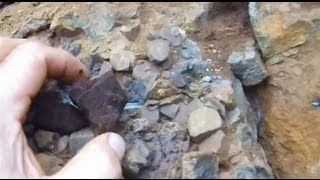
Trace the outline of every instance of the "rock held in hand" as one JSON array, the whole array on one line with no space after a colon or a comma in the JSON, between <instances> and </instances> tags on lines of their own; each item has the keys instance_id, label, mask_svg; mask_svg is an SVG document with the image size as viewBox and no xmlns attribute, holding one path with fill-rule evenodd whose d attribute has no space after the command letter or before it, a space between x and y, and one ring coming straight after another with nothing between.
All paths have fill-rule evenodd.
<instances>
[{"instance_id":1,"label":"rock held in hand","mask_svg":"<svg viewBox=\"0 0 320 180\"><path fill-rule=\"evenodd\" d=\"M103 133L109 131L113 131L119 119L120 115L128 101L128 99L125 93L121 87L119 83L114 76L112 72L108 72L98 78L93 79L89 81L79 81L73 85L70 89L70 96L78 105L80 110L86 113L86 114L95 134Z\"/></svg>"}]
</instances>

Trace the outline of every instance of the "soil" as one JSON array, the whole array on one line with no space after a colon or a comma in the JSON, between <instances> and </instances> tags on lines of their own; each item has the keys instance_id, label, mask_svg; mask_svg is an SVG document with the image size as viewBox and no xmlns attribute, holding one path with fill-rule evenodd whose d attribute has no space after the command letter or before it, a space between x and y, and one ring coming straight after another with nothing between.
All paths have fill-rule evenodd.
<instances>
[{"instance_id":1,"label":"soil","mask_svg":"<svg viewBox=\"0 0 320 180\"><path fill-rule=\"evenodd\" d=\"M192 39L199 43L199 45L202 49L203 54L204 58L209 58L213 60L213 69L215 69L217 74L225 77L230 79L234 78L228 63L227 62L228 56L234 51L238 51L242 49L243 44L249 40L253 39L254 35L250 24L249 15L247 10L248 6L248 2L217 2L209 12L208 18L206 23L201 27L195 31L189 33L188 35Z\"/></svg>"}]
</instances>

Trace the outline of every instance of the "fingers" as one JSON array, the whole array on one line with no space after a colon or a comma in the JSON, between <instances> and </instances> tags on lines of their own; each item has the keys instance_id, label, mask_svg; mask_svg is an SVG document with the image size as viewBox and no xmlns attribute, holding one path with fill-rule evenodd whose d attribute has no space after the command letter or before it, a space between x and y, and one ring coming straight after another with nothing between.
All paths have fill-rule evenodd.
<instances>
[{"instance_id":1,"label":"fingers","mask_svg":"<svg viewBox=\"0 0 320 180\"><path fill-rule=\"evenodd\" d=\"M26 42L16 47L4 60L0 66L0 73L2 82L2 86L10 90L10 94L15 94L13 95L24 93L23 95L27 95L31 97L35 96L38 91L47 77L56 79L61 80L67 82L71 82L76 80L81 77L88 78L89 74L85 66L66 51L46 46L37 42Z\"/></svg>"},{"instance_id":2,"label":"fingers","mask_svg":"<svg viewBox=\"0 0 320 180\"><path fill-rule=\"evenodd\" d=\"M120 162L125 152L125 145L124 141L120 135L113 133L105 133L95 138L86 145L83 148L73 159L69 161L67 165L60 171L54 175L49 178L62 178L67 179L71 178L73 179L78 178L89 179L93 179L100 178L98 179L107 178L121 178L122 174Z\"/></svg>"},{"instance_id":3,"label":"fingers","mask_svg":"<svg viewBox=\"0 0 320 180\"><path fill-rule=\"evenodd\" d=\"M0 62L3 61L8 54L19 45L28 41L27 39L14 39L10 38L0 37Z\"/></svg>"}]
</instances>

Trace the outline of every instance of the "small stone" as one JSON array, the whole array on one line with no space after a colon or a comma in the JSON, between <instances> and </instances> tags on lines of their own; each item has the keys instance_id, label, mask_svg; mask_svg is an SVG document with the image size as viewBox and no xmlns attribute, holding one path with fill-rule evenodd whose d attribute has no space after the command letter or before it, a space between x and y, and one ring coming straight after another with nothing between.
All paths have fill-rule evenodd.
<instances>
[{"instance_id":1,"label":"small stone","mask_svg":"<svg viewBox=\"0 0 320 180\"><path fill-rule=\"evenodd\" d=\"M147 96L147 92L148 93L142 81L140 80L133 80L128 86L126 89L128 91L128 95L129 103L138 103L143 104Z\"/></svg>"},{"instance_id":2,"label":"small stone","mask_svg":"<svg viewBox=\"0 0 320 180\"><path fill-rule=\"evenodd\" d=\"M178 103L182 101L183 99L183 95L181 94L177 95L176 95L166 98L162 99L159 103L160 106L174 103Z\"/></svg>"},{"instance_id":3,"label":"small stone","mask_svg":"<svg viewBox=\"0 0 320 180\"><path fill-rule=\"evenodd\" d=\"M240 179L273 179L273 175L266 169L264 167L256 166L254 167L246 165L242 165L236 168L235 177L233 178Z\"/></svg>"},{"instance_id":4,"label":"small stone","mask_svg":"<svg viewBox=\"0 0 320 180\"><path fill-rule=\"evenodd\" d=\"M188 151L189 147L189 137L188 137L186 129L182 126L180 125L176 122L165 122L160 128L158 132L159 137L160 139L161 149L164 155L164 156L168 156L172 154L173 153L185 153Z\"/></svg>"},{"instance_id":5,"label":"small stone","mask_svg":"<svg viewBox=\"0 0 320 180\"><path fill-rule=\"evenodd\" d=\"M231 157L235 156L240 154L243 150L241 146L241 143L237 137L236 137L233 139L232 140L229 145L228 156Z\"/></svg>"},{"instance_id":6,"label":"small stone","mask_svg":"<svg viewBox=\"0 0 320 180\"><path fill-rule=\"evenodd\" d=\"M128 71L130 67L132 67L134 63L135 59L135 56L133 52L125 50L122 50L122 51L114 53L111 54L110 59L110 63L115 70L118 71Z\"/></svg>"},{"instance_id":7,"label":"small stone","mask_svg":"<svg viewBox=\"0 0 320 180\"><path fill-rule=\"evenodd\" d=\"M149 110L145 105L141 110L141 117L148 119L151 122L157 122L159 119L159 109L151 110Z\"/></svg>"},{"instance_id":8,"label":"small stone","mask_svg":"<svg viewBox=\"0 0 320 180\"><path fill-rule=\"evenodd\" d=\"M58 148L58 143L57 143L60 137L60 135L56 133L48 131L40 130L35 133L34 137L36 141L37 145L40 149L45 150L51 152L56 152Z\"/></svg>"},{"instance_id":9,"label":"small stone","mask_svg":"<svg viewBox=\"0 0 320 180\"><path fill-rule=\"evenodd\" d=\"M229 110L233 109L236 105L236 100L235 102L234 94L231 81L225 80L218 80L220 81L215 81L215 82L211 84L211 91L210 95L214 96L216 98L222 102L226 107Z\"/></svg>"},{"instance_id":10,"label":"small stone","mask_svg":"<svg viewBox=\"0 0 320 180\"><path fill-rule=\"evenodd\" d=\"M201 79L205 82L211 82L212 78L209 76L205 76Z\"/></svg>"},{"instance_id":11,"label":"small stone","mask_svg":"<svg viewBox=\"0 0 320 180\"><path fill-rule=\"evenodd\" d=\"M179 46L186 37L185 31L181 29L177 26L173 25L165 25L167 26L163 26L160 31L160 35L162 38L167 40L171 45L175 46Z\"/></svg>"},{"instance_id":12,"label":"small stone","mask_svg":"<svg viewBox=\"0 0 320 180\"><path fill-rule=\"evenodd\" d=\"M73 11L62 16L56 17L52 20L50 27L50 29L54 31L56 33L63 36L74 36L79 34L85 31L81 28L84 26L85 22L82 20L81 20L79 16L75 15L75 14Z\"/></svg>"},{"instance_id":13,"label":"small stone","mask_svg":"<svg viewBox=\"0 0 320 180\"><path fill-rule=\"evenodd\" d=\"M58 142L57 149L56 153L54 154L57 154L65 150L67 147L69 143L69 136L65 135L66 136L61 137Z\"/></svg>"},{"instance_id":14,"label":"small stone","mask_svg":"<svg viewBox=\"0 0 320 180\"><path fill-rule=\"evenodd\" d=\"M112 66L109 62L103 61L101 65L101 66L98 77L99 77L106 73L110 71L112 71Z\"/></svg>"},{"instance_id":15,"label":"small stone","mask_svg":"<svg viewBox=\"0 0 320 180\"><path fill-rule=\"evenodd\" d=\"M148 160L149 155L150 157L150 152L149 150L141 140L137 140L132 147L129 148L125 157L125 166L127 166L132 172L136 174L140 172L139 171L147 166Z\"/></svg>"},{"instance_id":16,"label":"small stone","mask_svg":"<svg viewBox=\"0 0 320 180\"><path fill-rule=\"evenodd\" d=\"M166 116L172 119L175 117L179 109L179 106L175 104L169 104L171 105L166 105L161 107L160 112Z\"/></svg>"},{"instance_id":17,"label":"small stone","mask_svg":"<svg viewBox=\"0 0 320 180\"><path fill-rule=\"evenodd\" d=\"M190 135L195 142L200 142L204 139L211 135L215 130L219 129L222 125L222 120L219 114L216 110L206 107L202 107L192 112L191 113L188 122L188 128Z\"/></svg>"},{"instance_id":18,"label":"small stone","mask_svg":"<svg viewBox=\"0 0 320 180\"><path fill-rule=\"evenodd\" d=\"M165 79L169 79L170 77L170 72L168 71L163 71L161 74L161 78Z\"/></svg>"},{"instance_id":19,"label":"small stone","mask_svg":"<svg viewBox=\"0 0 320 180\"><path fill-rule=\"evenodd\" d=\"M40 165L40 166L45 173L47 175L51 175L57 172L64 166L65 162L61 159L56 157L57 156L50 155L43 153L38 153L40 154L36 154L35 156Z\"/></svg>"},{"instance_id":20,"label":"small stone","mask_svg":"<svg viewBox=\"0 0 320 180\"><path fill-rule=\"evenodd\" d=\"M140 31L140 20L138 19L136 19L131 21L126 25L128 26L122 26L120 29L120 30L129 41L134 41L137 37Z\"/></svg>"},{"instance_id":21,"label":"small stone","mask_svg":"<svg viewBox=\"0 0 320 180\"><path fill-rule=\"evenodd\" d=\"M81 130L77 132L75 132L70 135L69 142L69 151L71 154L75 154L79 152L84 145L95 137L94 133L93 132L90 128L86 128L86 129Z\"/></svg>"},{"instance_id":22,"label":"small stone","mask_svg":"<svg viewBox=\"0 0 320 180\"><path fill-rule=\"evenodd\" d=\"M187 104L183 103L185 102L180 102L179 104L178 102L179 108L179 110L174 120L173 121L183 124L186 124L188 120L188 116L190 112L189 113Z\"/></svg>"},{"instance_id":23,"label":"small stone","mask_svg":"<svg viewBox=\"0 0 320 180\"><path fill-rule=\"evenodd\" d=\"M154 86L153 87L149 92L148 97L151 99L156 100L160 100L169 97L173 95L176 95L181 93L181 90L180 90L176 88L172 85L170 84L168 80L160 79L156 81Z\"/></svg>"},{"instance_id":24,"label":"small stone","mask_svg":"<svg viewBox=\"0 0 320 180\"><path fill-rule=\"evenodd\" d=\"M266 69L261 59L261 57L257 50L253 48L249 48L244 52L234 52L229 56L228 61L235 76L236 77L241 80L244 86L253 86L258 84L266 78L267 78L268 74Z\"/></svg>"},{"instance_id":25,"label":"small stone","mask_svg":"<svg viewBox=\"0 0 320 180\"><path fill-rule=\"evenodd\" d=\"M143 118L140 118L136 119L132 120L132 121L129 125L129 126L133 133L137 133L147 131L151 129L151 123L147 120L149 119Z\"/></svg>"},{"instance_id":26,"label":"small stone","mask_svg":"<svg viewBox=\"0 0 320 180\"><path fill-rule=\"evenodd\" d=\"M243 123L242 123L237 126L237 128L236 133L239 138L241 142L242 148L246 150L250 149L252 147L253 141L253 134L251 129L247 124Z\"/></svg>"},{"instance_id":27,"label":"small stone","mask_svg":"<svg viewBox=\"0 0 320 180\"><path fill-rule=\"evenodd\" d=\"M165 40L161 39L157 39L152 41L151 40L148 52L150 61L159 63L167 59L169 55L169 43Z\"/></svg>"},{"instance_id":28,"label":"small stone","mask_svg":"<svg viewBox=\"0 0 320 180\"><path fill-rule=\"evenodd\" d=\"M272 57L267 60L265 64L268 65L272 65L282 63L284 60L283 56L279 55L276 55Z\"/></svg>"},{"instance_id":29,"label":"small stone","mask_svg":"<svg viewBox=\"0 0 320 180\"><path fill-rule=\"evenodd\" d=\"M200 60L202 59L201 56L200 48L198 46L195 42L189 39L185 39L180 46L180 55L182 59L187 60Z\"/></svg>"},{"instance_id":30,"label":"small stone","mask_svg":"<svg viewBox=\"0 0 320 180\"><path fill-rule=\"evenodd\" d=\"M80 54L82 47L83 46L79 43L75 42L71 42L67 43L65 47L62 47L74 56L76 57L76 56Z\"/></svg>"},{"instance_id":31,"label":"small stone","mask_svg":"<svg viewBox=\"0 0 320 180\"><path fill-rule=\"evenodd\" d=\"M240 110L237 106L236 108L235 108L232 110L228 112L227 116L227 120L230 125L231 125L236 122L240 120L241 111Z\"/></svg>"},{"instance_id":32,"label":"small stone","mask_svg":"<svg viewBox=\"0 0 320 180\"><path fill-rule=\"evenodd\" d=\"M191 152L184 154L184 155L182 159L182 179L216 179L218 174L219 168L218 162L215 160L211 154L204 153L198 152Z\"/></svg>"},{"instance_id":33,"label":"small stone","mask_svg":"<svg viewBox=\"0 0 320 180\"><path fill-rule=\"evenodd\" d=\"M223 139L224 139L225 135L225 133L221 130L220 130L213 134L202 142L199 146L199 151L202 152L212 152L217 153L221 147Z\"/></svg>"},{"instance_id":34,"label":"small stone","mask_svg":"<svg viewBox=\"0 0 320 180\"><path fill-rule=\"evenodd\" d=\"M135 79L142 80L142 81L145 86L147 90L147 91L151 91L150 90L159 76L159 70L149 62L143 62L145 63L141 64L138 65L133 68L133 72L132 74Z\"/></svg>"}]
</instances>

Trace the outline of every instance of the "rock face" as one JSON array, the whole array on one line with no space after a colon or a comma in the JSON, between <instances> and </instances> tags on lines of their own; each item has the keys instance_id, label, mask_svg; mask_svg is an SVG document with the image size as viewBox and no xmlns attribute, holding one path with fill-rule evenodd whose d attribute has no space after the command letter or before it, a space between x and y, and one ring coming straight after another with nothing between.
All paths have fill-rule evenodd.
<instances>
[{"instance_id":1,"label":"rock face","mask_svg":"<svg viewBox=\"0 0 320 180\"><path fill-rule=\"evenodd\" d=\"M320 64L319 60L320 36L319 24L320 6L318 3L303 3L293 2L271 3L253 2L249 4L249 12L251 21L257 41L265 58L266 62L271 61L280 57L284 60L276 64L270 62L267 66L268 73L270 74L270 80L258 90L265 113L265 119L262 125L261 134L262 138L261 141L266 151L268 158L276 176L283 178L320 178L320 168L319 164L320 160L319 152L320 142L319 138L320 126L320 110L310 105L319 95L319 81L317 77L320 77Z\"/></svg>"}]
</instances>

